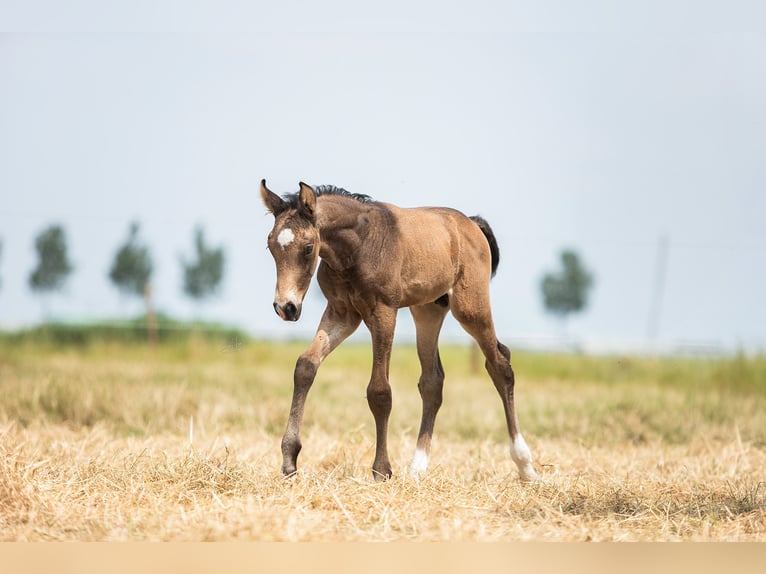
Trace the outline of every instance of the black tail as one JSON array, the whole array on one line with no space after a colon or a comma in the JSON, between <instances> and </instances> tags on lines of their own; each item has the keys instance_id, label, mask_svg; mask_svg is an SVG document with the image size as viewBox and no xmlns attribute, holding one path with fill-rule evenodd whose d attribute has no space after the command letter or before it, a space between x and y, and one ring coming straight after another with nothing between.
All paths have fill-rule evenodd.
<instances>
[{"instance_id":1,"label":"black tail","mask_svg":"<svg viewBox=\"0 0 766 574\"><path fill-rule=\"evenodd\" d=\"M477 224L485 236L489 245L491 254L491 276L494 277L499 264L500 256L498 244L494 234L490 226L486 220L479 216L472 216L469 218Z\"/></svg>"}]
</instances>

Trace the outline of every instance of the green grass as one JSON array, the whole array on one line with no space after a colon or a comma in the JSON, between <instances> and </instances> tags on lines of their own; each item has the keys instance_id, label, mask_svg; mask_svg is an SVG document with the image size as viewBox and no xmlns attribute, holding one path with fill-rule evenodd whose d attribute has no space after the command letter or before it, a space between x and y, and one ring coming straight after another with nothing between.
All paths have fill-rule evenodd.
<instances>
[{"instance_id":1,"label":"green grass","mask_svg":"<svg viewBox=\"0 0 766 574\"><path fill-rule=\"evenodd\" d=\"M542 481L521 486L508 454L508 439L500 401L487 374L471 370L471 348L447 345L441 349L446 376L444 404L437 419L430 469L421 482L405 476L419 426L418 361L413 346L396 346L390 368L394 400L389 435L394 478L383 486L370 480L375 431L365 392L371 361L370 345L345 343L320 368L307 403L298 476L286 481L279 476L279 442L289 410L293 365L306 343L281 343L189 334L150 348L144 342L96 339L59 345L29 337L0 342L0 507L0 531L6 540L500 540L532 538L542 540L765 540L766 506L763 472L766 449L766 362L763 357L681 358L602 357L513 352L519 418Z\"/></svg>"},{"instance_id":2,"label":"green grass","mask_svg":"<svg viewBox=\"0 0 766 574\"><path fill-rule=\"evenodd\" d=\"M292 367L305 342L278 343L237 339L234 345L228 334L213 338L192 337L160 344L155 350L135 342L91 342L86 345L51 346L49 340L39 345L24 339L4 345L0 357L0 418L27 425L39 420L76 426L108 425L123 434L182 433L191 418L213 430L253 429L277 434L283 428L292 389ZM574 439L584 444L648 443L659 440L678 445L703 432L712 438L735 432L757 445L766 445L766 358L738 356L717 359L602 357L514 352L513 362L517 377L517 403L522 426L528 436ZM472 372L469 347L444 346L442 354L446 376L444 405L437 421L437 436L502 442L506 437L500 402L485 371ZM370 345L349 343L341 347L323 364L308 400L306 425L318 425L339 434L372 424L365 397L371 357ZM412 433L419 425L420 401L416 386L420 368L414 346L402 346L395 348L390 372L395 401L391 432Z\"/></svg>"}]
</instances>

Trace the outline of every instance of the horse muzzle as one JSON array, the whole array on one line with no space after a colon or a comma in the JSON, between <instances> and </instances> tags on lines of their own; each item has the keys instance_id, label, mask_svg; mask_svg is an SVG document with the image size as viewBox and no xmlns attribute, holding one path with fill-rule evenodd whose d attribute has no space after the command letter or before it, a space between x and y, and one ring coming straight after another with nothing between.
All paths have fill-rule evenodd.
<instances>
[{"instance_id":1,"label":"horse muzzle","mask_svg":"<svg viewBox=\"0 0 766 574\"><path fill-rule=\"evenodd\" d=\"M280 318L285 321L295 322L300 318L302 306L300 303L297 305L291 302L288 302L283 305L281 305L275 301L273 305L275 311Z\"/></svg>"}]
</instances>

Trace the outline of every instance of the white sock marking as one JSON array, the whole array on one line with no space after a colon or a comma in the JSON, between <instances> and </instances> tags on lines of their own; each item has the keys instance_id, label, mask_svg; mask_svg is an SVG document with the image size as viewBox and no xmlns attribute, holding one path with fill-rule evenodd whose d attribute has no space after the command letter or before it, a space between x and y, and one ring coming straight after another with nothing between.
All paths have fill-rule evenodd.
<instances>
[{"instance_id":1,"label":"white sock marking","mask_svg":"<svg viewBox=\"0 0 766 574\"><path fill-rule=\"evenodd\" d=\"M277 235L277 240L280 246L284 249L294 241L295 237L293 231L289 228L285 228Z\"/></svg>"},{"instance_id":2,"label":"white sock marking","mask_svg":"<svg viewBox=\"0 0 766 574\"><path fill-rule=\"evenodd\" d=\"M417 448L415 451L409 471L410 475L417 478L425 474L428 467L429 458L427 453L423 449Z\"/></svg>"},{"instance_id":3,"label":"white sock marking","mask_svg":"<svg viewBox=\"0 0 766 574\"><path fill-rule=\"evenodd\" d=\"M519 470L521 480L533 480L537 478L537 474L532 465L532 458L530 450L521 433L518 433L510 449L512 458Z\"/></svg>"}]
</instances>

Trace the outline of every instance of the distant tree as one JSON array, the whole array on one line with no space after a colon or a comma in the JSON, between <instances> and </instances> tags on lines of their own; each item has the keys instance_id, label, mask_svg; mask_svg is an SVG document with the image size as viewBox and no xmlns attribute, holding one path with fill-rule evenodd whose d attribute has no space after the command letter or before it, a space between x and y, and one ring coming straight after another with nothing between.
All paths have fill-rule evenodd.
<instances>
[{"instance_id":1,"label":"distant tree","mask_svg":"<svg viewBox=\"0 0 766 574\"><path fill-rule=\"evenodd\" d=\"M209 246L205 243L203 227L199 226L195 229L194 242L195 254L189 262L182 255L180 262L183 273L183 292L198 302L203 300L216 292L222 281L225 261L224 251L222 247L214 248Z\"/></svg>"},{"instance_id":2,"label":"distant tree","mask_svg":"<svg viewBox=\"0 0 766 574\"><path fill-rule=\"evenodd\" d=\"M570 314L583 310L587 305L589 291L593 284L592 274L586 269L576 253L570 250L562 250L560 257L562 267L559 271L546 273L542 278L541 287L543 299L546 310L561 319L563 325Z\"/></svg>"},{"instance_id":3,"label":"distant tree","mask_svg":"<svg viewBox=\"0 0 766 574\"><path fill-rule=\"evenodd\" d=\"M150 282L153 269L153 264L148 247L140 243L138 236L140 228L138 223L134 222L130 224L128 240L117 250L109 275L110 279L122 294L137 297L143 297L147 286Z\"/></svg>"},{"instance_id":4,"label":"distant tree","mask_svg":"<svg viewBox=\"0 0 766 574\"><path fill-rule=\"evenodd\" d=\"M35 240L35 248L37 252L38 260L37 266L31 272L29 278L29 286L33 291L43 294L47 294L61 290L74 268L68 258L66 236L62 226L55 224L48 227L38 234Z\"/></svg>"},{"instance_id":5,"label":"distant tree","mask_svg":"<svg viewBox=\"0 0 766 574\"><path fill-rule=\"evenodd\" d=\"M138 237L140 226L136 221L130 224L128 240L117 250L109 275L110 279L120 292L126 295L137 297L143 297L146 307L147 326L150 342L154 342L156 338L156 321L152 304L152 294L150 282L153 270L153 264L148 247L140 242Z\"/></svg>"}]
</instances>

